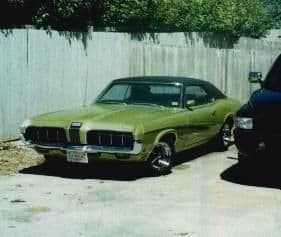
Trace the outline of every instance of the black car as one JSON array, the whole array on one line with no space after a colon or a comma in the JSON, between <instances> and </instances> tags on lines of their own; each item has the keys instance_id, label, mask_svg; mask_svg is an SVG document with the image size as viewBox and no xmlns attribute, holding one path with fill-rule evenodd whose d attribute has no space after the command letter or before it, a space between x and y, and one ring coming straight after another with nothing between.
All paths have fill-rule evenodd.
<instances>
[{"instance_id":1,"label":"black car","mask_svg":"<svg viewBox=\"0 0 281 237\"><path fill-rule=\"evenodd\" d=\"M275 148L281 147L281 56L280 54L271 68L264 81L261 80L263 74L256 72L249 73L249 82L254 83L260 82L261 88L252 94L248 103L242 106L237 113L237 125L234 133L235 143L239 152L238 157L240 163L253 160L260 151L275 151Z\"/></svg>"}]
</instances>

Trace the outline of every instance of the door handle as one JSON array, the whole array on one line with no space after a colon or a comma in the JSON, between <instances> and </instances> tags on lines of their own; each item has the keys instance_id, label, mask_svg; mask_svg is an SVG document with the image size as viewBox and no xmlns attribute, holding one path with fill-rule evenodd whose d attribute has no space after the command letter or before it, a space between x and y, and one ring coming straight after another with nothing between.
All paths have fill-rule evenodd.
<instances>
[{"instance_id":1,"label":"door handle","mask_svg":"<svg viewBox=\"0 0 281 237\"><path fill-rule=\"evenodd\" d=\"M214 111L210 114L213 116L215 116L217 111Z\"/></svg>"}]
</instances>

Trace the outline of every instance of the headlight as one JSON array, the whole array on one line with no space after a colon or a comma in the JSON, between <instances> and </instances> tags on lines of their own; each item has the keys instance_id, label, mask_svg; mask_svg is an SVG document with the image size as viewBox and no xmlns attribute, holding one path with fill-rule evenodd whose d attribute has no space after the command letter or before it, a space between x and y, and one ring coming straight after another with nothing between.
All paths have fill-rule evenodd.
<instances>
[{"instance_id":1,"label":"headlight","mask_svg":"<svg viewBox=\"0 0 281 237\"><path fill-rule=\"evenodd\" d=\"M239 128L246 129L250 130L253 129L253 119L251 118L241 117L237 117L237 127Z\"/></svg>"},{"instance_id":2,"label":"headlight","mask_svg":"<svg viewBox=\"0 0 281 237\"><path fill-rule=\"evenodd\" d=\"M24 134L27 128L27 127L31 125L31 122L28 118L27 121L26 119L20 127L20 133L23 134Z\"/></svg>"}]
</instances>

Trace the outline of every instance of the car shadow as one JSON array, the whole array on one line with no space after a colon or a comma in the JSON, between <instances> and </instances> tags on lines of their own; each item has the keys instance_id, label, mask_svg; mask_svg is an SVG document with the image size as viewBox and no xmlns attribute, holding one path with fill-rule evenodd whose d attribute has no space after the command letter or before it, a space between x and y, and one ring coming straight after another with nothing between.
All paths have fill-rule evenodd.
<instances>
[{"instance_id":1,"label":"car shadow","mask_svg":"<svg viewBox=\"0 0 281 237\"><path fill-rule=\"evenodd\" d=\"M158 177L148 170L143 163L117 162L98 162L87 164L70 164L66 162L45 162L37 166L26 168L19 172L23 174L28 174L59 177L73 179L99 179L106 180L129 181L133 181L138 179L145 178ZM199 147L177 154L175 161L174 167L177 167L184 163L189 162L209 152L209 145L204 145ZM171 172L166 174L167 175L172 174L172 170Z\"/></svg>"},{"instance_id":2,"label":"car shadow","mask_svg":"<svg viewBox=\"0 0 281 237\"><path fill-rule=\"evenodd\" d=\"M131 181L146 177L154 177L154 175L147 171L143 165L139 164L134 164L122 162L111 162L109 163L101 162L86 164L70 164L66 162L45 162L40 165L23 169L20 173L37 175L50 176L72 179L95 179L108 180L127 181Z\"/></svg>"},{"instance_id":3,"label":"car shadow","mask_svg":"<svg viewBox=\"0 0 281 237\"><path fill-rule=\"evenodd\" d=\"M239 164L237 163L227 169L221 173L220 177L224 180L233 183L250 186L262 187L278 189L281 189L281 173L280 171L281 163L278 159L277 155L267 154L269 153L263 153L256 157L258 161L247 164Z\"/></svg>"},{"instance_id":4,"label":"car shadow","mask_svg":"<svg viewBox=\"0 0 281 237\"><path fill-rule=\"evenodd\" d=\"M183 152L178 153L174 162L174 167L178 167L184 163L187 163L198 158L207 154L216 151L212 148L211 144L207 143L191 149L187 150Z\"/></svg>"}]
</instances>

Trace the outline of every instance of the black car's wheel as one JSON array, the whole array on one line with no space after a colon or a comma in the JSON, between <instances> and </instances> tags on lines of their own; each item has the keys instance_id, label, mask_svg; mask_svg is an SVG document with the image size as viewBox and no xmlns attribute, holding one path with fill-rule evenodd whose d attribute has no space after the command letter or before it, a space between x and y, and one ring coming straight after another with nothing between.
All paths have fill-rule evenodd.
<instances>
[{"instance_id":1,"label":"black car's wheel","mask_svg":"<svg viewBox=\"0 0 281 237\"><path fill-rule=\"evenodd\" d=\"M155 174L159 175L168 173L171 170L174 157L174 151L173 146L169 143L165 141L161 141L157 143L157 144L150 155L150 156L148 160L148 165L151 171Z\"/></svg>"},{"instance_id":2,"label":"black car's wheel","mask_svg":"<svg viewBox=\"0 0 281 237\"><path fill-rule=\"evenodd\" d=\"M238 153L238 163L241 167L245 167L247 168L253 163L252 161L253 159L253 155L249 154L241 154L239 151Z\"/></svg>"},{"instance_id":3,"label":"black car's wheel","mask_svg":"<svg viewBox=\"0 0 281 237\"><path fill-rule=\"evenodd\" d=\"M252 166L265 166L275 160L270 158L273 153L270 151L256 151L254 152L245 154L245 153L238 152L238 162L240 165L247 166L251 165ZM267 157L265 163L265 157Z\"/></svg>"},{"instance_id":4,"label":"black car's wheel","mask_svg":"<svg viewBox=\"0 0 281 237\"><path fill-rule=\"evenodd\" d=\"M218 150L225 151L227 150L229 146L233 144L233 121L231 120L227 120L223 125L218 135L217 136L215 143Z\"/></svg>"}]
</instances>

